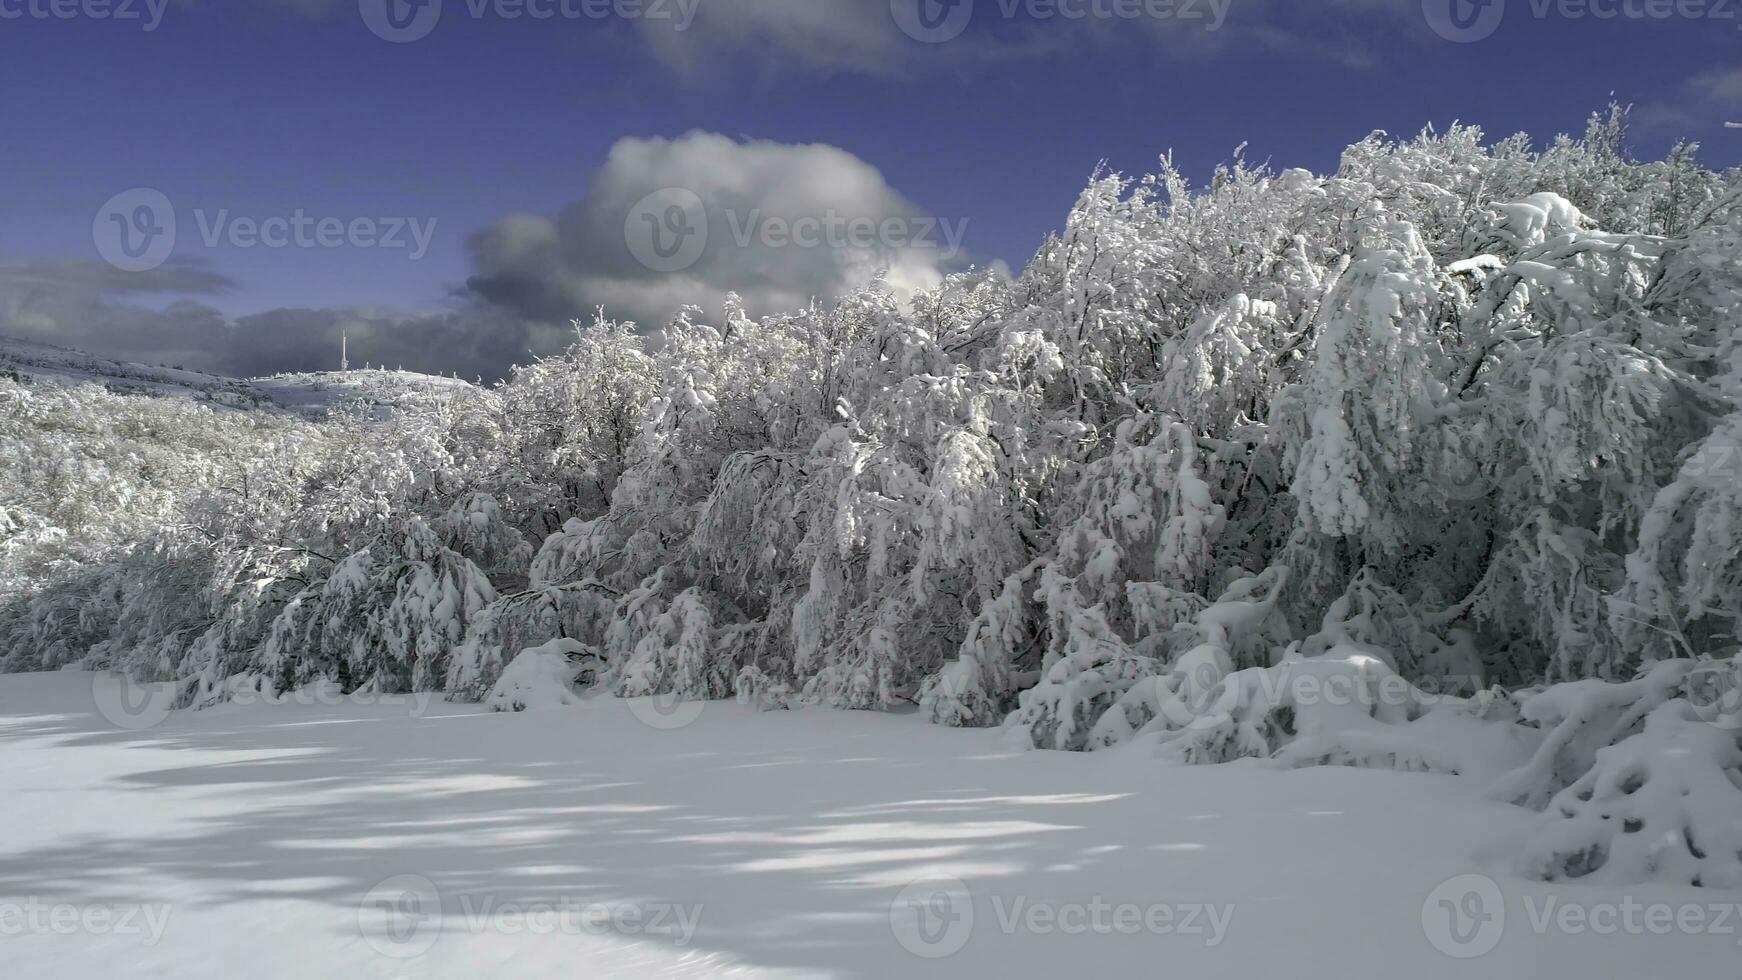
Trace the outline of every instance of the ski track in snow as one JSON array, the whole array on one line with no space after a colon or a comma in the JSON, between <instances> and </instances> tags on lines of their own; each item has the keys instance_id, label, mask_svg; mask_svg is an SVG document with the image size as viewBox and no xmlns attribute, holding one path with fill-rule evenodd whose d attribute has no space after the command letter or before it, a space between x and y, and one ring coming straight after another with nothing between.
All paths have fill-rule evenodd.
<instances>
[{"instance_id":1,"label":"ski track in snow","mask_svg":"<svg viewBox=\"0 0 1742 980\"><path fill-rule=\"evenodd\" d=\"M455 705L230 706L175 716L147 732L119 732L94 712L89 673L0 676L0 913L28 902L88 907L167 902L169 916L158 944L138 935L63 935L0 925L7 977L470 977L479 975L928 977L1147 976L1347 978L1731 976L1742 957L1735 935L1537 935L1524 902L1619 902L1622 892L1523 881L1477 859L1532 814L1481 799L1479 786L1459 778L1344 769L1274 771L1255 765L1165 768L1136 747L1095 755L1010 751L997 733L938 729L910 717L815 710L759 715L734 703L708 704L693 724L668 732L643 725L621 700L511 716ZM1008 930L1001 921L1015 905L1086 905L1097 899L1116 905L1233 905L1225 937ZM1492 953L1464 961L1443 955L1424 937L1422 905L1441 881L1470 872L1496 876L1506 897L1507 930ZM702 907L693 940L600 929L509 933L477 917L480 908L560 903ZM971 895L972 928L961 951L939 959L918 958L897 940L890 909L907 884L936 874L961 878ZM427 877L441 896L432 947L416 959L387 956L365 938L361 905L377 884L403 874ZM1624 893L1642 902L1733 903L1742 896L1644 885Z\"/></svg>"}]
</instances>

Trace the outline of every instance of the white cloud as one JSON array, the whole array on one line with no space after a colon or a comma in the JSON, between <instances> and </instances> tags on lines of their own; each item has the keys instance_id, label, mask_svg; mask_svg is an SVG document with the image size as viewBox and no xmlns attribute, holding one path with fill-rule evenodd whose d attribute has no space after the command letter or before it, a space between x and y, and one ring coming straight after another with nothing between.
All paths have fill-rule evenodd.
<instances>
[{"instance_id":1,"label":"white cloud","mask_svg":"<svg viewBox=\"0 0 1742 980\"><path fill-rule=\"evenodd\" d=\"M588 181L586 196L554 219L520 214L505 216L471 241L478 272L469 283L478 295L536 320L585 315L594 305L654 328L685 303L716 311L728 291L740 293L753 314L785 310L845 295L884 271L898 291L934 286L950 267L966 265L960 251L967 222L926 215L888 184L877 168L839 148L819 144L793 145L762 141L741 142L716 134L697 132L675 139L623 139ZM644 253L655 234L671 245L698 243L700 248L666 266Z\"/></svg>"}]
</instances>

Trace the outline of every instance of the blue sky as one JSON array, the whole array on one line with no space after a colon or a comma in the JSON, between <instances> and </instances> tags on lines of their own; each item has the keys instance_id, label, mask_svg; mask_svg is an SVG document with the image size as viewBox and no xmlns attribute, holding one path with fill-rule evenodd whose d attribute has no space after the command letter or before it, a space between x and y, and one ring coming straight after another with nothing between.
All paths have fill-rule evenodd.
<instances>
[{"instance_id":1,"label":"blue sky","mask_svg":"<svg viewBox=\"0 0 1742 980\"><path fill-rule=\"evenodd\" d=\"M1481 124L1494 138L1522 130L1541 140L1582 128L1584 117L1613 98L1635 105L1636 152L1657 155L1679 136L1700 140L1708 166L1742 163L1742 132L1722 128L1742 114L1742 0L1681 1L1703 16L1644 16L1659 0L1491 0L1488 8L1450 0L1412 0L1230 0L1219 30L1204 30L1211 0L1187 0L1173 15L1036 20L1027 0L1006 20L999 0L980 0L960 37L934 45L902 35L892 0L701 0L686 31L644 17L509 19L495 0L475 19L466 0L447 0L440 23L422 40L391 44L370 32L356 0L168 0L158 26L89 16L90 4L131 2L145 18L147 0L0 0L0 262L94 261L92 217L110 196L137 186L162 190L183 217L175 260L212 274L198 302L231 318L287 307L450 311L469 300L468 279L480 271L471 238L509 212L554 215L588 197L612 147L625 137L677 137L694 130L782 144L827 144L866 164L915 211L967 222L967 257L1019 266L1061 218L1099 160L1126 172L1147 172L1166 151L1197 181L1242 142L1249 158L1327 172L1344 146L1379 128L1399 135L1457 120ZM210 214L417 218L436 223L428 255L412 262L403 249L203 247L187 211ZM1505 15L1489 37L1470 44L1444 40L1428 24L1434 6L1455 3L1472 16ZM73 4L73 20L42 14L53 2ZM160 307L180 293L159 284L148 299Z\"/></svg>"}]
</instances>

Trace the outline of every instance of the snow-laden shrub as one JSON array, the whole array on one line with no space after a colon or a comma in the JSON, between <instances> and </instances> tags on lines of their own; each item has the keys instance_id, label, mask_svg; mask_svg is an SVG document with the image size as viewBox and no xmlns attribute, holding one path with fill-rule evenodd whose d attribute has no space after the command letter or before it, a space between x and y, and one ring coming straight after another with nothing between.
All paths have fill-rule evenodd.
<instances>
[{"instance_id":1,"label":"snow-laden shrub","mask_svg":"<svg viewBox=\"0 0 1742 980\"><path fill-rule=\"evenodd\" d=\"M561 708L581 703L582 699L575 685L581 674L597 670L598 657L594 648L574 640L559 639L519 653L505 669L483 700L486 706L496 712L516 712Z\"/></svg>"},{"instance_id":2,"label":"snow-laden shrub","mask_svg":"<svg viewBox=\"0 0 1742 980\"><path fill-rule=\"evenodd\" d=\"M1484 252L1502 249L1513 255L1541 245L1552 238L1581 229L1586 223L1586 219L1573 204L1559 194L1552 192L1538 192L1518 201L1496 205L1489 208L1482 221L1473 231L1472 251Z\"/></svg>"},{"instance_id":3,"label":"snow-laden shrub","mask_svg":"<svg viewBox=\"0 0 1742 980\"><path fill-rule=\"evenodd\" d=\"M1020 738L1038 749L1081 750L1092 747L1090 737L1100 717L1136 685L1159 672L1163 666L1153 658L1134 653L1110 627L1099 607L1068 611L1062 620L1062 632L1066 635L1069 651L1046 670L1039 684L1022 695L1020 709L1006 722Z\"/></svg>"},{"instance_id":4,"label":"snow-laden shrub","mask_svg":"<svg viewBox=\"0 0 1742 980\"><path fill-rule=\"evenodd\" d=\"M1311 658L1337 647L1362 650L1382 660L1394 671L1431 684L1430 691L1443 694L1471 693L1483 687L1483 668L1466 635L1446 638L1427 623L1417 608L1398 592L1379 581L1372 568L1361 569L1343 595L1327 609L1319 631L1302 645L1301 655Z\"/></svg>"},{"instance_id":5,"label":"snow-laden shrub","mask_svg":"<svg viewBox=\"0 0 1742 980\"><path fill-rule=\"evenodd\" d=\"M1459 704L1420 692L1371 653L1354 647L1334 647L1318 658L1291 658L1272 668L1252 668L1231 674L1203 697L1200 709L1180 728L1168 723L1160 736L1163 757L1188 764L1215 764L1241 758L1271 759L1285 767L1332 765L1453 773L1463 771L1456 747L1411 731L1409 727L1437 706Z\"/></svg>"},{"instance_id":6,"label":"snow-laden shrub","mask_svg":"<svg viewBox=\"0 0 1742 980\"><path fill-rule=\"evenodd\" d=\"M596 647L602 646L606 627L613 616L616 598L594 583L574 583L504 596L481 611L470 624L463 643L453 652L446 681L447 699L458 702L477 702L493 687L512 652L539 645L552 637L574 640Z\"/></svg>"},{"instance_id":7,"label":"snow-laden shrub","mask_svg":"<svg viewBox=\"0 0 1742 980\"><path fill-rule=\"evenodd\" d=\"M1007 580L999 597L985 604L969 629L957 659L949 663L922 684L920 699L921 711L931 722L956 727L993 727L1000 724L1010 709L1016 682L1015 657L1020 649L1034 640L1036 626L1026 595L1027 575L1016 575Z\"/></svg>"},{"instance_id":8,"label":"snow-laden shrub","mask_svg":"<svg viewBox=\"0 0 1742 980\"><path fill-rule=\"evenodd\" d=\"M1612 630L1638 648L1660 657L1685 656L1689 649L1702 650L1735 636L1736 623L1742 620L1742 410L1724 419L1707 437L1690 447L1673 481L1659 490L1642 516L1635 551L1626 558L1626 585L1607 605ZM1737 359L1737 375L1742 378L1742 359Z\"/></svg>"},{"instance_id":9,"label":"snow-laden shrub","mask_svg":"<svg viewBox=\"0 0 1742 980\"><path fill-rule=\"evenodd\" d=\"M1690 661L1669 661L1652 665L1630 682L1614 683L1593 679L1554 685L1524 700L1521 709L1523 719L1547 733L1531 761L1504 776L1488 791L1491 798L1541 810L1562 790L1583 777L1591 768L1599 752L1641 731L1646 717L1665 703L1682 696L1685 683L1698 665Z\"/></svg>"},{"instance_id":10,"label":"snow-laden shrub","mask_svg":"<svg viewBox=\"0 0 1742 980\"><path fill-rule=\"evenodd\" d=\"M1608 884L1655 882L1725 889L1742 887L1742 749L1733 733L1702 718L1691 703L1678 698L1659 705L1646 714L1642 730L1598 751L1591 769L1553 797L1536 833L1526 842L1517 869L1526 876L1550 881L1573 878Z\"/></svg>"},{"instance_id":11,"label":"snow-laden shrub","mask_svg":"<svg viewBox=\"0 0 1742 980\"><path fill-rule=\"evenodd\" d=\"M790 709L795 693L787 682L770 676L754 665L748 665L741 670L736 680L736 697L739 703L755 707L760 712Z\"/></svg>"},{"instance_id":12,"label":"snow-laden shrub","mask_svg":"<svg viewBox=\"0 0 1742 980\"><path fill-rule=\"evenodd\" d=\"M1287 638L1287 626L1276 621L1276 602L1289 577L1284 569L1278 568L1232 583L1219 599L1183 623L1154 622L1145 646L1162 652L1171 647L1185 650L1168 669L1160 659L1135 652L1107 624L1098 607L1074 613L1064 621L1074 631L1065 646L1073 652L1053 663L1036 686L1022 693L1019 709L1005 723L1038 748L1089 749L1110 747L1131 737L1173 706L1216 684L1239 663L1269 663Z\"/></svg>"},{"instance_id":13,"label":"snow-laden shrub","mask_svg":"<svg viewBox=\"0 0 1742 980\"><path fill-rule=\"evenodd\" d=\"M1234 670L1232 659L1223 644L1207 642L1182 654L1165 674L1146 677L1131 686L1111 708L1102 715L1088 735L1088 748L1109 747L1133 740L1152 731L1171 731L1190 725L1206 708L1205 701Z\"/></svg>"},{"instance_id":14,"label":"snow-laden shrub","mask_svg":"<svg viewBox=\"0 0 1742 980\"><path fill-rule=\"evenodd\" d=\"M491 575L494 581L524 585L535 551L519 531L509 524L498 501L487 493L473 493L459 500L431 525L450 549L465 556Z\"/></svg>"},{"instance_id":15,"label":"snow-laden shrub","mask_svg":"<svg viewBox=\"0 0 1742 980\"><path fill-rule=\"evenodd\" d=\"M326 578L289 600L255 659L261 668L279 679L279 689L291 689L326 676L339 680L348 691L361 689L390 693L440 690L447 681L450 653L464 641L468 624L498 598L482 569L443 545L433 528L413 517L336 566Z\"/></svg>"},{"instance_id":16,"label":"snow-laden shrub","mask_svg":"<svg viewBox=\"0 0 1742 980\"><path fill-rule=\"evenodd\" d=\"M637 604L633 613L615 624L609 641L615 693L620 697L631 698L671 694L690 700L713 700L734 696L739 669L732 659L721 655L720 627L730 623L734 615L712 594L696 588L686 589L665 602L652 587L647 595L626 600Z\"/></svg>"}]
</instances>

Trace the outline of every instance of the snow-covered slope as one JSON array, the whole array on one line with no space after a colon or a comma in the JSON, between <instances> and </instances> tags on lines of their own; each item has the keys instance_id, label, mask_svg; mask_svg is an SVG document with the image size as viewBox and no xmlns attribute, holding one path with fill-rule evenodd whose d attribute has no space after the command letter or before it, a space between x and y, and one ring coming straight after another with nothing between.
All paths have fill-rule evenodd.
<instances>
[{"instance_id":1,"label":"snow-covered slope","mask_svg":"<svg viewBox=\"0 0 1742 980\"><path fill-rule=\"evenodd\" d=\"M287 374L250 380L249 385L280 406L313 417L345 403L362 399L381 410L391 410L408 397L430 396L435 397L451 396L475 389L471 383L464 380L397 370L367 369L344 372L318 372Z\"/></svg>"},{"instance_id":2,"label":"snow-covered slope","mask_svg":"<svg viewBox=\"0 0 1742 980\"><path fill-rule=\"evenodd\" d=\"M248 382L174 367L116 360L56 346L9 337L0 336L0 375L11 373L22 377L68 385L97 384L119 393L171 397L183 397L235 408L271 408L275 403Z\"/></svg>"},{"instance_id":3,"label":"snow-covered slope","mask_svg":"<svg viewBox=\"0 0 1742 980\"><path fill-rule=\"evenodd\" d=\"M256 379L237 379L169 366L122 361L32 341L0 336L0 376L8 374L66 385L97 384L119 393L186 398L227 408L289 411L315 418L342 404L362 400L385 412L409 397L454 395L475 388L464 380L397 370L368 369L345 372L317 372L286 374Z\"/></svg>"},{"instance_id":4,"label":"snow-covered slope","mask_svg":"<svg viewBox=\"0 0 1742 980\"><path fill-rule=\"evenodd\" d=\"M94 710L93 674L0 676L0 757L8 832L0 836L0 907L7 976L343 977L616 976L1042 977L1553 978L1734 976L1736 930L1594 929L1598 910L1633 902L1636 925L1654 908L1705 910L1740 900L1736 893L1658 886L1618 890L1524 881L1479 858L1492 840L1522 830L1535 814L1487 801L1463 778L1336 768L1279 772L1252 765L1168 768L1140 750L1091 755L1008 751L996 733L938 729L910 716L811 710L760 715L730 702L661 710L651 702L604 700L548 711L501 715L410 696L391 704L234 705L173 716L143 732L120 731ZM1458 929L1445 917L1474 903L1480 914Z\"/></svg>"}]
</instances>

